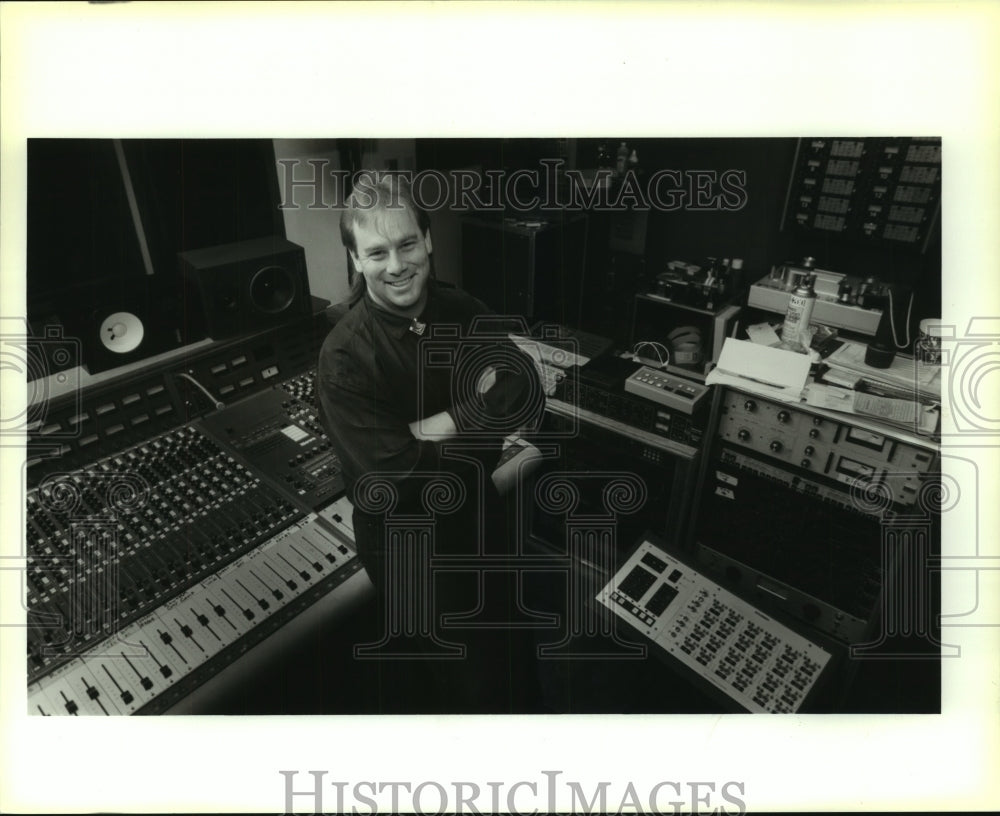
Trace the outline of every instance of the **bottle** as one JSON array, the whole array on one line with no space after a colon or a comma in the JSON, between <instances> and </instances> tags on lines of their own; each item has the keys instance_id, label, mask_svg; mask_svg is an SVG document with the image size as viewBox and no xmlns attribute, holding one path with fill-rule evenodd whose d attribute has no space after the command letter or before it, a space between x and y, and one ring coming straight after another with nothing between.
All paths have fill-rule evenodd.
<instances>
[{"instance_id":1,"label":"bottle","mask_svg":"<svg viewBox=\"0 0 1000 816\"><path fill-rule=\"evenodd\" d=\"M728 294L732 295L741 290L743 278L743 266L744 262L742 258L733 258L730 269L730 274L727 283Z\"/></svg>"},{"instance_id":2,"label":"bottle","mask_svg":"<svg viewBox=\"0 0 1000 816\"><path fill-rule=\"evenodd\" d=\"M629 155L629 151L625 141L622 141L617 151L616 158L616 172L619 177L624 176Z\"/></svg>"},{"instance_id":3,"label":"bottle","mask_svg":"<svg viewBox=\"0 0 1000 816\"><path fill-rule=\"evenodd\" d=\"M807 344L802 344L802 337L810 325L811 316L816 302L816 296L813 285L813 276L807 275L789 297L789 303L782 329L781 337L782 345L797 351L806 351Z\"/></svg>"}]
</instances>

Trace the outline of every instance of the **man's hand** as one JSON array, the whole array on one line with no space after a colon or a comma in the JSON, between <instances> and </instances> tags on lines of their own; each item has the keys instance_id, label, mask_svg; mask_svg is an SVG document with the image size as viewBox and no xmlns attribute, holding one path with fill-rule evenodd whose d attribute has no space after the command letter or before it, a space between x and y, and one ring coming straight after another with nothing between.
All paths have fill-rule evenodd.
<instances>
[{"instance_id":1,"label":"man's hand","mask_svg":"<svg viewBox=\"0 0 1000 816\"><path fill-rule=\"evenodd\" d=\"M491 477L494 485L501 496L505 495L509 492L521 481L532 474L537 469L544 459L543 455L539 449L530 443L518 437L509 437L505 442L503 453Z\"/></svg>"},{"instance_id":2,"label":"man's hand","mask_svg":"<svg viewBox=\"0 0 1000 816\"><path fill-rule=\"evenodd\" d=\"M452 437L457 433L457 427L452 417L446 410L437 414L417 420L409 424L410 431L415 438L428 441L438 441Z\"/></svg>"}]
</instances>

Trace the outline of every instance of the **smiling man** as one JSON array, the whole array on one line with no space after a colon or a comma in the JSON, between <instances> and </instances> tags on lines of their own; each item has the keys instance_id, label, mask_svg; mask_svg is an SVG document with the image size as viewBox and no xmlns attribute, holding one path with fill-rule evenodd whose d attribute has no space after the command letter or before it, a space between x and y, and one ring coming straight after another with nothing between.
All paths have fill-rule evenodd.
<instances>
[{"instance_id":1,"label":"smiling man","mask_svg":"<svg viewBox=\"0 0 1000 816\"><path fill-rule=\"evenodd\" d=\"M434 555L473 555L484 550L484 536L505 537L503 504L490 478L505 436L538 423L545 401L532 362L500 333L478 334L490 312L481 302L462 291L438 284L432 275L432 244L429 216L414 201L404 178L362 173L341 217L341 236L357 274L355 304L327 336L320 353L317 382L320 411L343 470L348 497L354 505L354 530L360 557L376 588L379 613L387 619L407 603L401 593L433 600L432 620L444 613L468 611L478 601L453 582L433 580L420 560L390 543L389 526L399 533L400 519L434 517ZM480 709L476 700L489 695L489 677L501 679L510 673L494 646L489 647L492 668L484 669L470 648L469 661L434 663L430 685L438 687L438 710ZM454 501L447 509L429 507L429 486L442 479L454 488ZM392 501L385 507L374 506L371 476L390 486ZM510 700L510 688L496 688L496 700ZM402 627L419 632L420 620L402 621ZM398 673L394 662L394 678L408 684L411 676ZM476 359L489 360L488 372L474 363ZM415 650L429 646L425 639L416 638Z\"/></svg>"}]
</instances>

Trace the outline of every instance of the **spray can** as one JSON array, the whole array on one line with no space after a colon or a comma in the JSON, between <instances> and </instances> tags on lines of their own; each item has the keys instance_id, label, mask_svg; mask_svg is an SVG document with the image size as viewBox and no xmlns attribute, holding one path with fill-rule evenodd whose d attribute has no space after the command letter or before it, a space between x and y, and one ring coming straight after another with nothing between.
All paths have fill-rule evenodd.
<instances>
[{"instance_id":1,"label":"spray can","mask_svg":"<svg viewBox=\"0 0 1000 816\"><path fill-rule=\"evenodd\" d=\"M813 276L809 275L805 277L790 295L788 307L782 329L781 338L782 342L795 348L804 348L800 337L808 328L816 300L816 296L813 285Z\"/></svg>"}]
</instances>

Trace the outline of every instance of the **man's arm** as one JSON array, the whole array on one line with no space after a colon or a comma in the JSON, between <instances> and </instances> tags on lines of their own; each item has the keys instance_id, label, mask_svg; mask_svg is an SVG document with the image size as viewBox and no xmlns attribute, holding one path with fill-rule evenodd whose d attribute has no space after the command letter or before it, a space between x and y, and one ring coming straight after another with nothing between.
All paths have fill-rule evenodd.
<instances>
[{"instance_id":1,"label":"man's arm","mask_svg":"<svg viewBox=\"0 0 1000 816\"><path fill-rule=\"evenodd\" d=\"M440 441L448 439L458 434L458 428L453 416L447 411L443 411L436 414L411 422L408 427L415 438L425 440ZM488 392L496 383L496 370L490 366L482 376L477 386L477 391L481 396Z\"/></svg>"},{"instance_id":2,"label":"man's arm","mask_svg":"<svg viewBox=\"0 0 1000 816\"><path fill-rule=\"evenodd\" d=\"M321 354L317 375L317 394L329 437L347 475L354 479L371 472L393 473L402 486L407 474L422 471L438 471L441 467L439 447L432 442L415 438L398 406L392 402L391 394L385 394L367 377L358 373L352 360L342 353Z\"/></svg>"}]
</instances>

